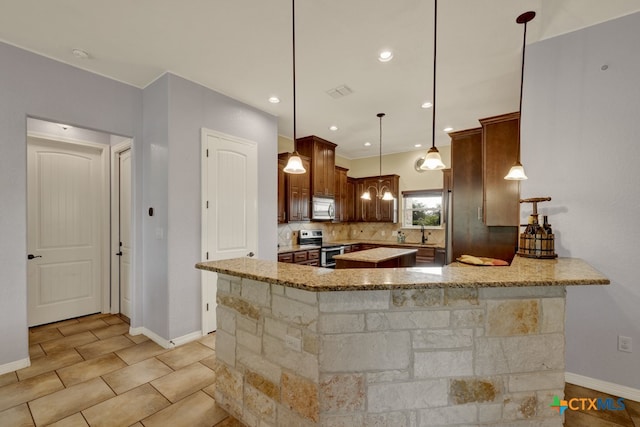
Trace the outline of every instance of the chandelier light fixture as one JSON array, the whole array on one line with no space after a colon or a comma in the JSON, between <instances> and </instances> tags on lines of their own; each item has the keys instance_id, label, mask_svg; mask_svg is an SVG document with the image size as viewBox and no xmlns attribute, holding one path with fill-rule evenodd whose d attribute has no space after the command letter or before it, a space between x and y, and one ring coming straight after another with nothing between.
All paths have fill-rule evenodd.
<instances>
[{"instance_id":1,"label":"chandelier light fixture","mask_svg":"<svg viewBox=\"0 0 640 427\"><path fill-rule=\"evenodd\" d=\"M523 86L525 57L526 41L527 23L531 21L535 17L536 13L533 11L528 11L517 17L516 22L519 24L524 24L522 58L519 107L520 117L518 121L517 159L514 165L510 169L508 173L504 178L506 180L524 180L528 179L520 160L521 123L522 119L521 111L522 111Z\"/></svg>"},{"instance_id":2,"label":"chandelier light fixture","mask_svg":"<svg viewBox=\"0 0 640 427\"><path fill-rule=\"evenodd\" d=\"M437 0L434 0L434 21L433 70L433 90L432 113L432 146L428 151L419 168L423 170L435 170L444 169L445 167L444 163L443 163L439 152L435 145L436 106L436 60L437 38Z\"/></svg>"},{"instance_id":3,"label":"chandelier light fixture","mask_svg":"<svg viewBox=\"0 0 640 427\"><path fill-rule=\"evenodd\" d=\"M379 175L378 182L376 186L369 186L364 192L361 196L361 199L366 200L371 200L371 195L370 188L376 193L376 197L383 200L388 201L393 200L394 196L388 187L382 184L381 172L382 158L382 119L385 115L385 113L378 113L377 116L379 119L379 133L380 137L379 150Z\"/></svg>"},{"instance_id":4,"label":"chandelier light fixture","mask_svg":"<svg viewBox=\"0 0 640 427\"><path fill-rule=\"evenodd\" d=\"M285 173L294 174L304 174L306 171L302 163L302 161L297 151L296 117L296 60L295 51L296 53L295 44L295 0L292 0L292 45L293 55L292 54L293 71L293 130L294 152L289 157L287 164L283 170Z\"/></svg>"}]
</instances>

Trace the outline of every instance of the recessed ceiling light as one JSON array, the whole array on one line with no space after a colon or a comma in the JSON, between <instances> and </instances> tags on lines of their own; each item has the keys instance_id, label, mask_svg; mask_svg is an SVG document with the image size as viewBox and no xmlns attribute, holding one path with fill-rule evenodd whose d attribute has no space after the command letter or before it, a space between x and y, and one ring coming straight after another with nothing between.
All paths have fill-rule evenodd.
<instances>
[{"instance_id":1,"label":"recessed ceiling light","mask_svg":"<svg viewBox=\"0 0 640 427\"><path fill-rule=\"evenodd\" d=\"M426 109L431 108L433 104L432 103L427 101L428 102L424 102L421 106L421 108Z\"/></svg>"},{"instance_id":2,"label":"recessed ceiling light","mask_svg":"<svg viewBox=\"0 0 640 427\"><path fill-rule=\"evenodd\" d=\"M447 127L442 130L445 132L449 132L453 130L453 128L451 127Z\"/></svg>"},{"instance_id":3,"label":"recessed ceiling light","mask_svg":"<svg viewBox=\"0 0 640 427\"><path fill-rule=\"evenodd\" d=\"M333 131L337 131L338 129L339 128L335 125L331 125L330 127L329 125L329 130Z\"/></svg>"},{"instance_id":4,"label":"recessed ceiling light","mask_svg":"<svg viewBox=\"0 0 640 427\"><path fill-rule=\"evenodd\" d=\"M76 58L81 59L87 59L89 58L89 54L85 51L81 49L77 49L77 48L72 50L72 53Z\"/></svg>"},{"instance_id":5,"label":"recessed ceiling light","mask_svg":"<svg viewBox=\"0 0 640 427\"><path fill-rule=\"evenodd\" d=\"M389 50L384 50L379 53L378 60L381 62L386 62L390 61L393 57L393 53Z\"/></svg>"},{"instance_id":6,"label":"recessed ceiling light","mask_svg":"<svg viewBox=\"0 0 640 427\"><path fill-rule=\"evenodd\" d=\"M280 100L279 98L275 96L272 96L268 99L270 103L276 104L280 102Z\"/></svg>"},{"instance_id":7,"label":"recessed ceiling light","mask_svg":"<svg viewBox=\"0 0 640 427\"><path fill-rule=\"evenodd\" d=\"M419 144L414 144L414 147L418 148L423 146L421 145L423 144L417 143Z\"/></svg>"},{"instance_id":8,"label":"recessed ceiling light","mask_svg":"<svg viewBox=\"0 0 640 427\"><path fill-rule=\"evenodd\" d=\"M366 142L365 141L364 146L367 147L371 146L371 143L370 142Z\"/></svg>"}]
</instances>

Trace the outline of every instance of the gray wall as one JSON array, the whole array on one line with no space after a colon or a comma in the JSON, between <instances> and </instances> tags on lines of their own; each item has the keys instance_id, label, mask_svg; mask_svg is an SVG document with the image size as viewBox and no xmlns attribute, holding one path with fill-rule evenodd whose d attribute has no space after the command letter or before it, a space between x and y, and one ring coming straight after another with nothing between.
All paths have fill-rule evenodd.
<instances>
[{"instance_id":1,"label":"gray wall","mask_svg":"<svg viewBox=\"0 0 640 427\"><path fill-rule=\"evenodd\" d=\"M258 142L259 166L259 257L275 260L277 241L276 212L277 174L275 164L277 149L277 118L171 74L166 74L142 90L0 43L0 247L0 331L4 342L0 347L0 366L28 358L26 299L26 146L27 116L133 138L133 229L135 233L133 263L134 308L131 323L132 327L144 327L168 340L200 330L200 278L193 266L200 258L200 128L205 127ZM156 215L149 218L146 210L155 207Z\"/></svg>"},{"instance_id":2,"label":"gray wall","mask_svg":"<svg viewBox=\"0 0 640 427\"><path fill-rule=\"evenodd\" d=\"M139 89L98 76L4 44L0 43L0 234L0 326L3 342L0 348L0 366L28 357L26 301L26 131L27 116L35 117L140 139L142 128L142 95ZM134 160L139 167L139 160L136 156L134 140Z\"/></svg>"},{"instance_id":3,"label":"gray wall","mask_svg":"<svg viewBox=\"0 0 640 427\"><path fill-rule=\"evenodd\" d=\"M153 252L145 251L145 326L164 337L176 338L201 329L201 309L200 272L194 269L194 260L200 260L201 222L201 127L207 128L254 141L258 144L259 220L258 257L276 260L277 244L277 177L275 163L277 152L277 118L175 75L166 74L144 90L145 128L145 150L149 171L145 173L145 203L156 208L156 217L145 219L145 247ZM157 228L163 228L164 239L157 239Z\"/></svg>"},{"instance_id":4,"label":"gray wall","mask_svg":"<svg viewBox=\"0 0 640 427\"><path fill-rule=\"evenodd\" d=\"M144 123L143 140L143 203L142 222L144 246L143 260L143 286L136 289L136 295L141 297L143 318L138 326L143 326L160 336L169 339L168 297L169 285L167 276L168 266L167 215L169 199L168 194L169 135L168 110L169 95L167 85L168 75L165 74L143 90L143 119ZM152 217L148 215L149 208L153 208L155 213ZM156 233L162 233L161 238L156 237Z\"/></svg>"},{"instance_id":5,"label":"gray wall","mask_svg":"<svg viewBox=\"0 0 640 427\"><path fill-rule=\"evenodd\" d=\"M553 200L540 205L542 213L548 213L556 235L556 246L559 256L583 258L611 279L611 286L575 287L568 290L566 321L566 352L568 372L640 389L640 287L638 283L640 228L635 222L640 216L640 145L637 140L640 135L640 31L640 13L632 15L535 44L527 48L522 129L522 160L529 178L522 186L522 197L552 196ZM635 353L617 352L617 334L633 337ZM522 214L530 213L530 206L522 205ZM603 64L610 66L605 72L600 69Z\"/></svg>"}]
</instances>

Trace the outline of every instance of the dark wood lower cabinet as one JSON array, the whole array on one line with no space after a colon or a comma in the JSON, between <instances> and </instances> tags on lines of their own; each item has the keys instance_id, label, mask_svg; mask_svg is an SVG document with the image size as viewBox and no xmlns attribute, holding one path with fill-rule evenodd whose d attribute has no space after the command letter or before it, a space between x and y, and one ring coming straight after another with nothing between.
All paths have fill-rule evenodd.
<instances>
[{"instance_id":1,"label":"dark wood lower cabinet","mask_svg":"<svg viewBox=\"0 0 640 427\"><path fill-rule=\"evenodd\" d=\"M291 263L302 265L319 266L320 264L320 249L309 249L307 250L302 250L289 252L279 253L278 256L278 262Z\"/></svg>"},{"instance_id":2,"label":"dark wood lower cabinet","mask_svg":"<svg viewBox=\"0 0 640 427\"><path fill-rule=\"evenodd\" d=\"M427 265L434 263L435 255L435 248L431 247L432 248L418 248L418 251L416 255L416 266Z\"/></svg>"}]
</instances>

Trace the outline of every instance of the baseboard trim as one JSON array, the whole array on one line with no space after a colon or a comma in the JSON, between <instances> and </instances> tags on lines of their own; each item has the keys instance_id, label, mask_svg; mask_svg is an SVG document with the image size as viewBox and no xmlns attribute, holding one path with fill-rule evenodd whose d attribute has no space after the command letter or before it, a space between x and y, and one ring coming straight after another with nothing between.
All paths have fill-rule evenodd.
<instances>
[{"instance_id":1,"label":"baseboard trim","mask_svg":"<svg viewBox=\"0 0 640 427\"><path fill-rule=\"evenodd\" d=\"M203 336L201 331L195 331L186 335L169 340L162 337L144 327L139 327L135 328L130 328L129 335L138 335L143 334L156 343L166 349L175 348L173 347L179 346L198 339Z\"/></svg>"},{"instance_id":2,"label":"baseboard trim","mask_svg":"<svg viewBox=\"0 0 640 427\"><path fill-rule=\"evenodd\" d=\"M174 346L179 346L185 344L189 342L194 341L203 337L202 331L198 330L193 332L174 339L170 341Z\"/></svg>"},{"instance_id":3,"label":"baseboard trim","mask_svg":"<svg viewBox=\"0 0 640 427\"><path fill-rule=\"evenodd\" d=\"M24 358L26 359L21 359L16 361L1 365L0 366L0 375L15 371L21 369L28 367L31 365L30 360L30 358Z\"/></svg>"},{"instance_id":4,"label":"baseboard trim","mask_svg":"<svg viewBox=\"0 0 640 427\"><path fill-rule=\"evenodd\" d=\"M605 381L584 376L568 372L565 372L565 382L592 389L598 391L638 402L640 402L640 390L633 388Z\"/></svg>"}]
</instances>

